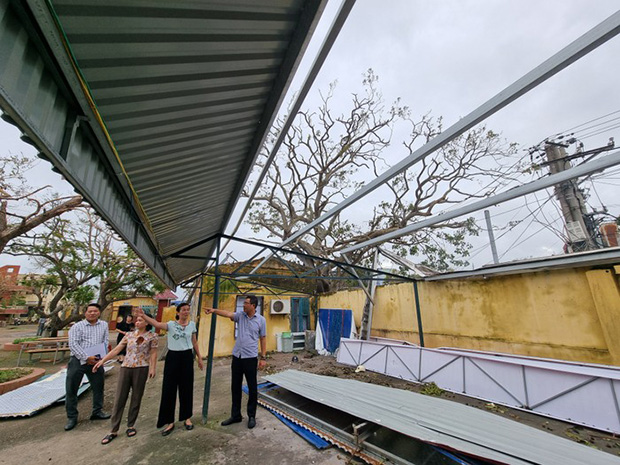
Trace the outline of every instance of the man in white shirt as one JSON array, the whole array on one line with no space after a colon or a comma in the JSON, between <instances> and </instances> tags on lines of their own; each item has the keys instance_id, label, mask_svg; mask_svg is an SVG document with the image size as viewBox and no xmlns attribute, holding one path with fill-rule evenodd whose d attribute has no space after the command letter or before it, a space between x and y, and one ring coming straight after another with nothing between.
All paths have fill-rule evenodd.
<instances>
[{"instance_id":1,"label":"man in white shirt","mask_svg":"<svg viewBox=\"0 0 620 465\"><path fill-rule=\"evenodd\" d=\"M68 421L64 428L67 432L77 426L78 412L77 408L78 400L78 390L84 375L88 377L93 393L93 404L90 420L107 420L111 415L103 412L104 368L100 367L98 371L93 374L92 369L99 359L106 354L108 346L108 323L99 320L100 312L100 305L93 303L88 305L85 314L85 319L75 324L69 331L69 345L71 356L67 369L66 384L66 408ZM97 345L103 345L103 354L90 355L86 352L92 352Z\"/></svg>"}]
</instances>

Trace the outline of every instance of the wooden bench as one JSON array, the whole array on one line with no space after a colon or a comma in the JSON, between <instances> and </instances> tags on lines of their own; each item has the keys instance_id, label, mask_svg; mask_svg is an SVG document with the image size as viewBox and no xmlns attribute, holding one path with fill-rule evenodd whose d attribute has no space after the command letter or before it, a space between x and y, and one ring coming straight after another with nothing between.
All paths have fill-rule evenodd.
<instances>
[{"instance_id":1,"label":"wooden bench","mask_svg":"<svg viewBox=\"0 0 620 465\"><path fill-rule=\"evenodd\" d=\"M17 363L19 367L21 359L23 353L28 353L29 357L28 363L32 363L32 356L35 354L54 354L53 364L55 364L58 358L58 355L61 354L64 361L66 351L70 351L68 343L68 338L50 338L47 340L30 341L22 343Z\"/></svg>"}]
</instances>

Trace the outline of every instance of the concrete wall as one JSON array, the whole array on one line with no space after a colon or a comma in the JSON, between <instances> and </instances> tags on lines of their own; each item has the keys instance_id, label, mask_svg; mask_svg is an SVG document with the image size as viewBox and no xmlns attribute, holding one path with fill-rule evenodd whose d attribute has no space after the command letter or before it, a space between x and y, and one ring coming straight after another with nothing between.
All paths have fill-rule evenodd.
<instances>
[{"instance_id":1,"label":"concrete wall","mask_svg":"<svg viewBox=\"0 0 620 465\"><path fill-rule=\"evenodd\" d=\"M448 346L597 363L620 365L620 303L619 280L620 267L600 270L572 269L483 278L424 282L418 283L425 343L427 347ZM401 284L378 287L371 335L419 342L413 284ZM359 328L365 297L363 290L341 292L320 298L319 308L350 308L354 311L356 323Z\"/></svg>"},{"instance_id":2,"label":"concrete wall","mask_svg":"<svg viewBox=\"0 0 620 465\"><path fill-rule=\"evenodd\" d=\"M103 312L101 318L108 321L111 330L115 329L117 321L119 309L122 306L127 306L129 305L139 307L157 307L157 301L151 297L136 297L112 302Z\"/></svg>"},{"instance_id":3,"label":"concrete wall","mask_svg":"<svg viewBox=\"0 0 620 465\"><path fill-rule=\"evenodd\" d=\"M217 317L213 315L206 315L201 310L199 328L199 346L202 357L206 357L208 353L211 323L212 318L217 318L215 343L214 348L214 356L223 356L230 355L235 344L234 333L234 322L227 318ZM271 315L269 312L271 300L276 297L264 296L263 303L263 315L266 319L267 333L266 339L268 352L276 350L276 334L284 332L290 331L290 319L289 315ZM220 298L219 308L229 311L234 312L235 310L236 295L225 295ZM201 308L212 307L212 299L209 297L205 297ZM290 299L290 296L280 298ZM310 323L312 328L313 323L312 320ZM304 297L302 294L298 297Z\"/></svg>"}]
</instances>

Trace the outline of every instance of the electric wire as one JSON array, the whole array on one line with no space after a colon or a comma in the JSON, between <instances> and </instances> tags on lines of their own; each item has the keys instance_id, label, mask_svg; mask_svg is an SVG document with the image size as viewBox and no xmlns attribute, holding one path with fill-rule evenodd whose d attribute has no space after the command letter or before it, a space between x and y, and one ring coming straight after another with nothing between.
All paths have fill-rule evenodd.
<instances>
[{"instance_id":1,"label":"electric wire","mask_svg":"<svg viewBox=\"0 0 620 465\"><path fill-rule=\"evenodd\" d=\"M508 252L512 250L513 250L513 248L517 247L533 237L546 229L545 227L540 228L540 229L528 236L520 242L511 244L511 245L506 251L500 258L501 258Z\"/></svg>"},{"instance_id":2,"label":"electric wire","mask_svg":"<svg viewBox=\"0 0 620 465\"><path fill-rule=\"evenodd\" d=\"M580 127L591 123L608 117L613 115L616 114L620 113L620 110L617 110L607 114L590 120L573 127L558 133L555 135L560 135L565 134L576 129Z\"/></svg>"}]
</instances>

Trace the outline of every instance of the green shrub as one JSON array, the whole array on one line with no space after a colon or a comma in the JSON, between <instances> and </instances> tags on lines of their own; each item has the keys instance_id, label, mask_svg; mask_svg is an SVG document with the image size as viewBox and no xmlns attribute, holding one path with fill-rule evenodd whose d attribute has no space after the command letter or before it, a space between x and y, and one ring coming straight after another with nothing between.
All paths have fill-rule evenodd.
<instances>
[{"instance_id":1,"label":"green shrub","mask_svg":"<svg viewBox=\"0 0 620 465\"><path fill-rule=\"evenodd\" d=\"M14 380L30 374L33 372L33 368L13 368L15 369L0 370L0 383L2 383Z\"/></svg>"},{"instance_id":2,"label":"green shrub","mask_svg":"<svg viewBox=\"0 0 620 465\"><path fill-rule=\"evenodd\" d=\"M437 386L434 382L430 382L432 383L427 383L421 388L420 393L431 396L439 397L442 396L445 391Z\"/></svg>"},{"instance_id":3,"label":"green shrub","mask_svg":"<svg viewBox=\"0 0 620 465\"><path fill-rule=\"evenodd\" d=\"M13 344L19 344L23 342L35 341L39 339L39 337L25 337L23 338L18 338L13 340Z\"/></svg>"}]
</instances>

